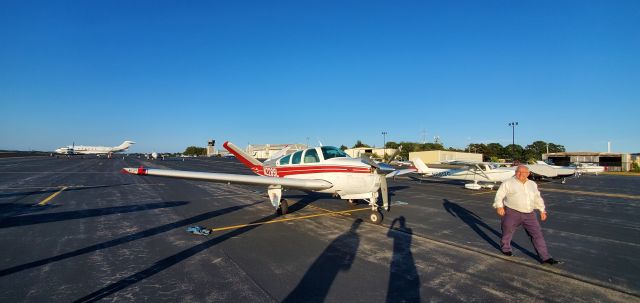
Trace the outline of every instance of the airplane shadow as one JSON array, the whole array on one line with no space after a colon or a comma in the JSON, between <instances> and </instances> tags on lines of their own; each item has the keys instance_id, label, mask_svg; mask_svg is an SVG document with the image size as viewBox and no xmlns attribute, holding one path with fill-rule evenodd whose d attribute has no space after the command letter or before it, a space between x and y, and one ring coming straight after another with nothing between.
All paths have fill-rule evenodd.
<instances>
[{"instance_id":1,"label":"airplane shadow","mask_svg":"<svg viewBox=\"0 0 640 303\"><path fill-rule=\"evenodd\" d=\"M57 192L61 190L62 186L58 186L54 188L53 187L45 190L34 190L21 192L5 193L0 194L0 198L10 197L15 196L25 196L37 194L42 194L53 193ZM78 186L69 187L64 191L66 192L82 190L101 188L131 185L131 183L127 184L118 184L110 185L88 186Z\"/></svg>"},{"instance_id":2,"label":"airplane shadow","mask_svg":"<svg viewBox=\"0 0 640 303\"><path fill-rule=\"evenodd\" d=\"M389 228L387 233L387 237L393 238L393 254L390 266L390 272L386 302L420 302L420 280L411 250L412 234L412 230L406 226L406 220L404 215L394 219ZM398 227L394 228L397 222Z\"/></svg>"},{"instance_id":3,"label":"airplane shadow","mask_svg":"<svg viewBox=\"0 0 640 303\"><path fill-rule=\"evenodd\" d=\"M149 267L134 274L128 276L116 282L110 284L90 294L74 301L75 302L95 302L150 277L203 251L227 240L238 236L256 228L261 225L251 225L242 227L199 244L158 261ZM275 219L277 216L274 214L251 222L250 224L260 223Z\"/></svg>"},{"instance_id":4,"label":"airplane shadow","mask_svg":"<svg viewBox=\"0 0 640 303\"><path fill-rule=\"evenodd\" d=\"M0 228L5 228L9 227L30 225L46 223L69 220L86 218L106 215L127 213L155 209L181 206L190 203L183 201L170 201L168 202L162 202L133 205L122 206L93 209L69 211L55 213L37 214L11 217L0 219Z\"/></svg>"},{"instance_id":5,"label":"airplane shadow","mask_svg":"<svg viewBox=\"0 0 640 303\"><path fill-rule=\"evenodd\" d=\"M339 271L348 271L354 261L359 245L360 239L356 231L362 222L362 219L356 219L348 230L332 241L329 245L314 262L297 285L282 302L324 302L328 292Z\"/></svg>"},{"instance_id":6,"label":"airplane shadow","mask_svg":"<svg viewBox=\"0 0 640 303\"><path fill-rule=\"evenodd\" d=\"M159 226L136 233L83 248L55 256L24 264L1 270L0 271L0 277L4 276L32 268L48 264L81 255L123 244L148 237L163 233L177 228L182 227L219 216L225 214L233 212L262 202L262 201L249 204L235 206L208 212L175 222Z\"/></svg>"},{"instance_id":7,"label":"airplane shadow","mask_svg":"<svg viewBox=\"0 0 640 303\"><path fill-rule=\"evenodd\" d=\"M447 199L443 199L443 206L447 212L453 216L461 219L465 223L482 238L500 252L501 250L500 244L482 230L484 229L490 232L499 239L501 240L502 234L484 222L482 220L480 216L455 203L451 202ZM512 241L512 247L517 249L526 255L534 259L538 260L538 255L522 247L516 243Z\"/></svg>"}]
</instances>

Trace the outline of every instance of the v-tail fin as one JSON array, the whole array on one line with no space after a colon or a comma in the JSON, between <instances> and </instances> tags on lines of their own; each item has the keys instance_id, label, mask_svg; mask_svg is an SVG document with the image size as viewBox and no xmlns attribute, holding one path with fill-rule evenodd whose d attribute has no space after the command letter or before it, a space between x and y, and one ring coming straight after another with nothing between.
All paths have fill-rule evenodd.
<instances>
[{"instance_id":1,"label":"v-tail fin","mask_svg":"<svg viewBox=\"0 0 640 303\"><path fill-rule=\"evenodd\" d=\"M263 175L263 163L259 161L242 150L236 146L232 143L227 141L222 146L235 156L241 162L248 167L255 173L259 175Z\"/></svg>"}]
</instances>

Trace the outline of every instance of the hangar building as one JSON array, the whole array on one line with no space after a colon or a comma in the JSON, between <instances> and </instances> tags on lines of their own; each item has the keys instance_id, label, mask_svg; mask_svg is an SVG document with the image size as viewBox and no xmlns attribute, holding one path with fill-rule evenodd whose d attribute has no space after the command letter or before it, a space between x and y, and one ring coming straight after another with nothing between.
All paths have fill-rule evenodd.
<instances>
[{"instance_id":1,"label":"hangar building","mask_svg":"<svg viewBox=\"0 0 640 303\"><path fill-rule=\"evenodd\" d=\"M631 159L630 154L626 153L596 152L561 152L557 153L548 153L542 155L542 159L551 162L556 165L563 166L568 166L572 163L593 163L605 167L605 171L629 171L631 166Z\"/></svg>"},{"instance_id":2,"label":"hangar building","mask_svg":"<svg viewBox=\"0 0 640 303\"><path fill-rule=\"evenodd\" d=\"M383 158L385 153L388 157L396 153L397 149L389 148L362 147L354 148L346 149L345 151L350 157L354 158L358 158L366 154L371 154L375 158Z\"/></svg>"},{"instance_id":3,"label":"hangar building","mask_svg":"<svg viewBox=\"0 0 640 303\"><path fill-rule=\"evenodd\" d=\"M482 162L483 158L483 155L479 153L471 153L450 151L438 150L434 150L432 151L410 152L409 155L409 159L410 161L416 158L420 158L425 164L439 164L448 161L459 161L478 162Z\"/></svg>"}]
</instances>

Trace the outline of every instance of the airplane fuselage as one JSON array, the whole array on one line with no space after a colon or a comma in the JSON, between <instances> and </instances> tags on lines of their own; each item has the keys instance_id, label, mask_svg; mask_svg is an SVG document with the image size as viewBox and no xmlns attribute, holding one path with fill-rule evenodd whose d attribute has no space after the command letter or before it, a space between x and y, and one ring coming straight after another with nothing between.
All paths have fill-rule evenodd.
<instances>
[{"instance_id":1,"label":"airplane fuselage","mask_svg":"<svg viewBox=\"0 0 640 303\"><path fill-rule=\"evenodd\" d=\"M364 199L371 198L371 193L377 191L380 187L380 178L376 172L372 170L370 165L365 163L360 159L351 158L340 152L334 147L317 147L300 151L265 162L263 166L255 166L251 169L258 175L273 177L304 179L318 179L330 182L333 186L327 189L316 190L316 192L337 194L343 199Z\"/></svg>"}]
</instances>

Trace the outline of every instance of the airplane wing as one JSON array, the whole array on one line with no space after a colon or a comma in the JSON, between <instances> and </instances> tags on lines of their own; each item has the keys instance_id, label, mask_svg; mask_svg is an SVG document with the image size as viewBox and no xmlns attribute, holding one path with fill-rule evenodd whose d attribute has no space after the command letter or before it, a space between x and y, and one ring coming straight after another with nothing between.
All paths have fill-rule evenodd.
<instances>
[{"instance_id":1,"label":"airplane wing","mask_svg":"<svg viewBox=\"0 0 640 303\"><path fill-rule=\"evenodd\" d=\"M392 171L392 172L385 175L386 178L396 177L397 176L415 172L418 170L414 168L408 168L406 169L401 169Z\"/></svg>"},{"instance_id":2,"label":"airplane wing","mask_svg":"<svg viewBox=\"0 0 640 303\"><path fill-rule=\"evenodd\" d=\"M251 175L200 172L176 170L156 169L149 169L141 167L139 168L123 168L121 172L125 173L139 175L160 176L165 177L196 180L200 180L213 182L258 185L280 185L284 187L291 188L311 190L319 190L331 188L333 184L327 181L319 179L307 179L285 178L271 177Z\"/></svg>"}]
</instances>

